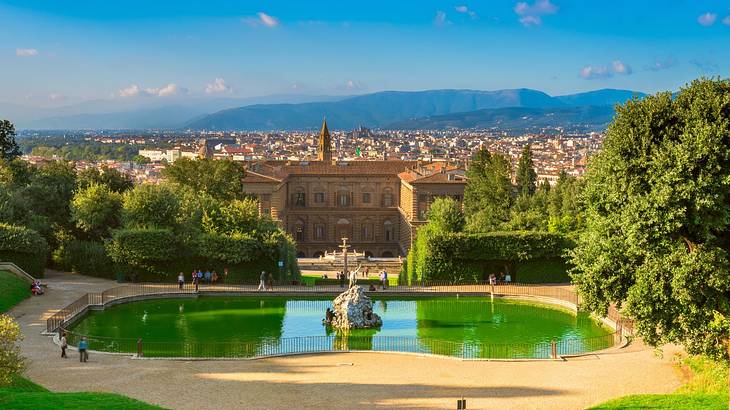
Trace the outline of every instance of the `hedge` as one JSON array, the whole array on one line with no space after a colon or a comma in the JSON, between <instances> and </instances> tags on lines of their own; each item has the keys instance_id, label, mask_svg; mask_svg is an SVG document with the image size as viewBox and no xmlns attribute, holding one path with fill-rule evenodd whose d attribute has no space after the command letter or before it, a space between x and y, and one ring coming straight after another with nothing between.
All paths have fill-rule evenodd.
<instances>
[{"instance_id":1,"label":"hedge","mask_svg":"<svg viewBox=\"0 0 730 410\"><path fill-rule=\"evenodd\" d=\"M54 262L62 269L66 271L73 271L84 275L105 278L115 278L115 270L113 261L108 254L104 243L95 241L72 240L63 244L54 253Z\"/></svg>"},{"instance_id":2,"label":"hedge","mask_svg":"<svg viewBox=\"0 0 730 410\"><path fill-rule=\"evenodd\" d=\"M416 240L407 261L406 277L401 281L413 284L425 281L445 281L456 283L482 281L486 279L490 273L510 273L514 281L520 281L520 266L528 266L530 261L543 260L561 260L566 250L574 246L573 242L563 235L554 233L518 231L510 232L470 233L443 233L433 234L426 228L418 231ZM562 281L563 276L558 273L545 278L553 277L552 281Z\"/></svg>"},{"instance_id":3,"label":"hedge","mask_svg":"<svg viewBox=\"0 0 730 410\"><path fill-rule=\"evenodd\" d=\"M48 246L46 240L37 232L28 228L0 223L0 260L13 262L21 268L30 274L37 277L42 277L43 275L48 255Z\"/></svg>"}]
</instances>

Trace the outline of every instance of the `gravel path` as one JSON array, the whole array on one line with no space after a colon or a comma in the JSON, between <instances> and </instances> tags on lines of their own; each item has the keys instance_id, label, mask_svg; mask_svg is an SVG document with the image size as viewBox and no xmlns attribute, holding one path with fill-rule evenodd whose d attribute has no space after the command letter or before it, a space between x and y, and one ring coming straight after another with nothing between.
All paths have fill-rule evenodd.
<instances>
[{"instance_id":1,"label":"gravel path","mask_svg":"<svg viewBox=\"0 0 730 410\"><path fill-rule=\"evenodd\" d=\"M680 385L679 376L668 360L672 354L665 354L664 359L657 358L651 349L637 343L623 350L562 361L500 362L464 362L452 359L380 353L344 353L285 357L245 361L189 361L139 360L120 356L92 354L88 363L81 364L75 351L71 351L70 359L61 359L59 350L49 337L43 336L46 318L88 291L100 291L115 285L112 281L52 272L47 275L48 290L44 296L28 299L9 312L21 325L25 338L21 345L24 355L30 359L27 377L54 391L86 391L115 392L169 408L184 409L266 408L270 409L335 408L456 408L456 400L463 396L469 409L578 409L626 394L671 392Z\"/></svg>"}]
</instances>

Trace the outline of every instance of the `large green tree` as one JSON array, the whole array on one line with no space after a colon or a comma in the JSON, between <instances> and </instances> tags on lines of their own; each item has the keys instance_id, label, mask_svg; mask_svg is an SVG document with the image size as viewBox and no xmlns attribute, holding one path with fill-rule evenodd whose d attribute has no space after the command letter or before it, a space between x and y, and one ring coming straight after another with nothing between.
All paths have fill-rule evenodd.
<instances>
[{"instance_id":1,"label":"large green tree","mask_svg":"<svg viewBox=\"0 0 730 410\"><path fill-rule=\"evenodd\" d=\"M121 172L115 169L103 166L100 168L90 168L80 171L77 176L79 188L85 188L95 184L101 184L107 186L112 192L122 193L133 188L134 184L132 178L128 175Z\"/></svg>"},{"instance_id":2,"label":"large green tree","mask_svg":"<svg viewBox=\"0 0 730 410\"><path fill-rule=\"evenodd\" d=\"M9 120L0 120L0 159L9 160L13 160L21 155L20 149L15 139L16 134L14 126Z\"/></svg>"},{"instance_id":3,"label":"large green tree","mask_svg":"<svg viewBox=\"0 0 730 410\"><path fill-rule=\"evenodd\" d=\"M730 243L730 81L702 79L693 82L674 96L667 92L628 102L617 108L617 113L607 132L602 152L591 161L585 187L586 229L580 236L578 246L572 253L572 260L576 267L573 276L587 308L602 314L612 302L623 307L626 314L635 319L636 330L645 341L653 345L669 342L682 343L690 353L704 353L727 358L725 345L730 327L730 265L727 260Z\"/></svg>"},{"instance_id":4,"label":"large green tree","mask_svg":"<svg viewBox=\"0 0 730 410\"><path fill-rule=\"evenodd\" d=\"M123 197L123 210L122 215L125 226L137 228L171 228L178 226L178 218L181 207L180 199L173 189L165 185L142 184L125 193Z\"/></svg>"},{"instance_id":5,"label":"large green tree","mask_svg":"<svg viewBox=\"0 0 730 410\"><path fill-rule=\"evenodd\" d=\"M526 144L523 149L519 160L516 175L516 181L518 193L519 195L530 196L534 194L537 186L537 174L534 167L530 144Z\"/></svg>"},{"instance_id":6,"label":"large green tree","mask_svg":"<svg viewBox=\"0 0 730 410\"><path fill-rule=\"evenodd\" d=\"M498 229L499 225L509 219L512 202L512 191L510 163L508 159L502 155L495 153L491 154L485 149L480 149L469 164L467 171L467 183L464 196L464 208L467 219L467 228L472 231L480 231L484 232Z\"/></svg>"},{"instance_id":7,"label":"large green tree","mask_svg":"<svg viewBox=\"0 0 730 410\"><path fill-rule=\"evenodd\" d=\"M90 235L91 239L100 239L110 237L110 230L119 227L121 218L122 198L120 194L111 190L108 186L99 184L93 184L77 191L71 203L72 218L78 228Z\"/></svg>"},{"instance_id":8,"label":"large green tree","mask_svg":"<svg viewBox=\"0 0 730 410\"><path fill-rule=\"evenodd\" d=\"M448 197L439 197L430 206L427 217L430 225L434 232L460 232L464 229L465 223L464 216L462 212L460 203L453 199Z\"/></svg>"},{"instance_id":9,"label":"large green tree","mask_svg":"<svg viewBox=\"0 0 730 410\"><path fill-rule=\"evenodd\" d=\"M165 167L163 174L169 181L183 186L187 186L200 193L204 193L221 200L243 199L245 196L243 188L243 179L245 175L245 170L243 164L230 160L196 159L181 158Z\"/></svg>"}]
</instances>

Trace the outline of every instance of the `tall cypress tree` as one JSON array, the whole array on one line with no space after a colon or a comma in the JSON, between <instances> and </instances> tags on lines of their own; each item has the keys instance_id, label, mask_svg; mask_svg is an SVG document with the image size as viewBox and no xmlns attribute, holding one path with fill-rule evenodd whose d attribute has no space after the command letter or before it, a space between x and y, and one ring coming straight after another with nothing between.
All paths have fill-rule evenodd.
<instances>
[{"instance_id":1,"label":"tall cypress tree","mask_svg":"<svg viewBox=\"0 0 730 410\"><path fill-rule=\"evenodd\" d=\"M16 133L15 132L14 126L9 120L0 120L0 159L11 160L20 156L21 152L15 138Z\"/></svg>"},{"instance_id":2,"label":"tall cypress tree","mask_svg":"<svg viewBox=\"0 0 730 410\"><path fill-rule=\"evenodd\" d=\"M518 165L516 176L516 180L518 191L520 195L526 195L530 196L534 194L536 189L536 185L537 175L534 166L530 146L528 143L523 149Z\"/></svg>"}]
</instances>

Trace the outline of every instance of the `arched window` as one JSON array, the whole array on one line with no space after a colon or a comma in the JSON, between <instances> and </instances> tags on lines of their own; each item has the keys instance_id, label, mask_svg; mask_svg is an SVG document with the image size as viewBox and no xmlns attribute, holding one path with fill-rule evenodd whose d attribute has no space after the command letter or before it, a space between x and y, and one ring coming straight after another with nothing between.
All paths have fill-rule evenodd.
<instances>
[{"instance_id":1,"label":"arched window","mask_svg":"<svg viewBox=\"0 0 730 410\"><path fill-rule=\"evenodd\" d=\"M394 257L393 253L389 251L385 251L382 253L382 257L386 257L390 258Z\"/></svg>"},{"instance_id":2,"label":"arched window","mask_svg":"<svg viewBox=\"0 0 730 410\"><path fill-rule=\"evenodd\" d=\"M298 253L297 251L297 258L305 258L306 256L306 255L303 251L299 251Z\"/></svg>"},{"instance_id":3,"label":"arched window","mask_svg":"<svg viewBox=\"0 0 730 410\"><path fill-rule=\"evenodd\" d=\"M313 255L314 258L319 258L324 257L324 252L320 251L315 251Z\"/></svg>"},{"instance_id":4,"label":"arched window","mask_svg":"<svg viewBox=\"0 0 730 410\"><path fill-rule=\"evenodd\" d=\"M352 239L351 222L346 219L342 218L338 220L336 227L336 240L339 241L343 238L347 238Z\"/></svg>"},{"instance_id":5,"label":"arched window","mask_svg":"<svg viewBox=\"0 0 730 410\"><path fill-rule=\"evenodd\" d=\"M365 250L364 255L366 258L370 258L374 257L374 254L370 251L366 251Z\"/></svg>"},{"instance_id":6,"label":"arched window","mask_svg":"<svg viewBox=\"0 0 730 410\"><path fill-rule=\"evenodd\" d=\"M386 220L383 225L384 231L384 240L387 242L394 240L393 224L390 220Z\"/></svg>"},{"instance_id":7,"label":"arched window","mask_svg":"<svg viewBox=\"0 0 730 410\"><path fill-rule=\"evenodd\" d=\"M394 204L394 198L393 193L391 188L385 188L383 192L382 201L382 206L385 207L392 207Z\"/></svg>"}]
</instances>

